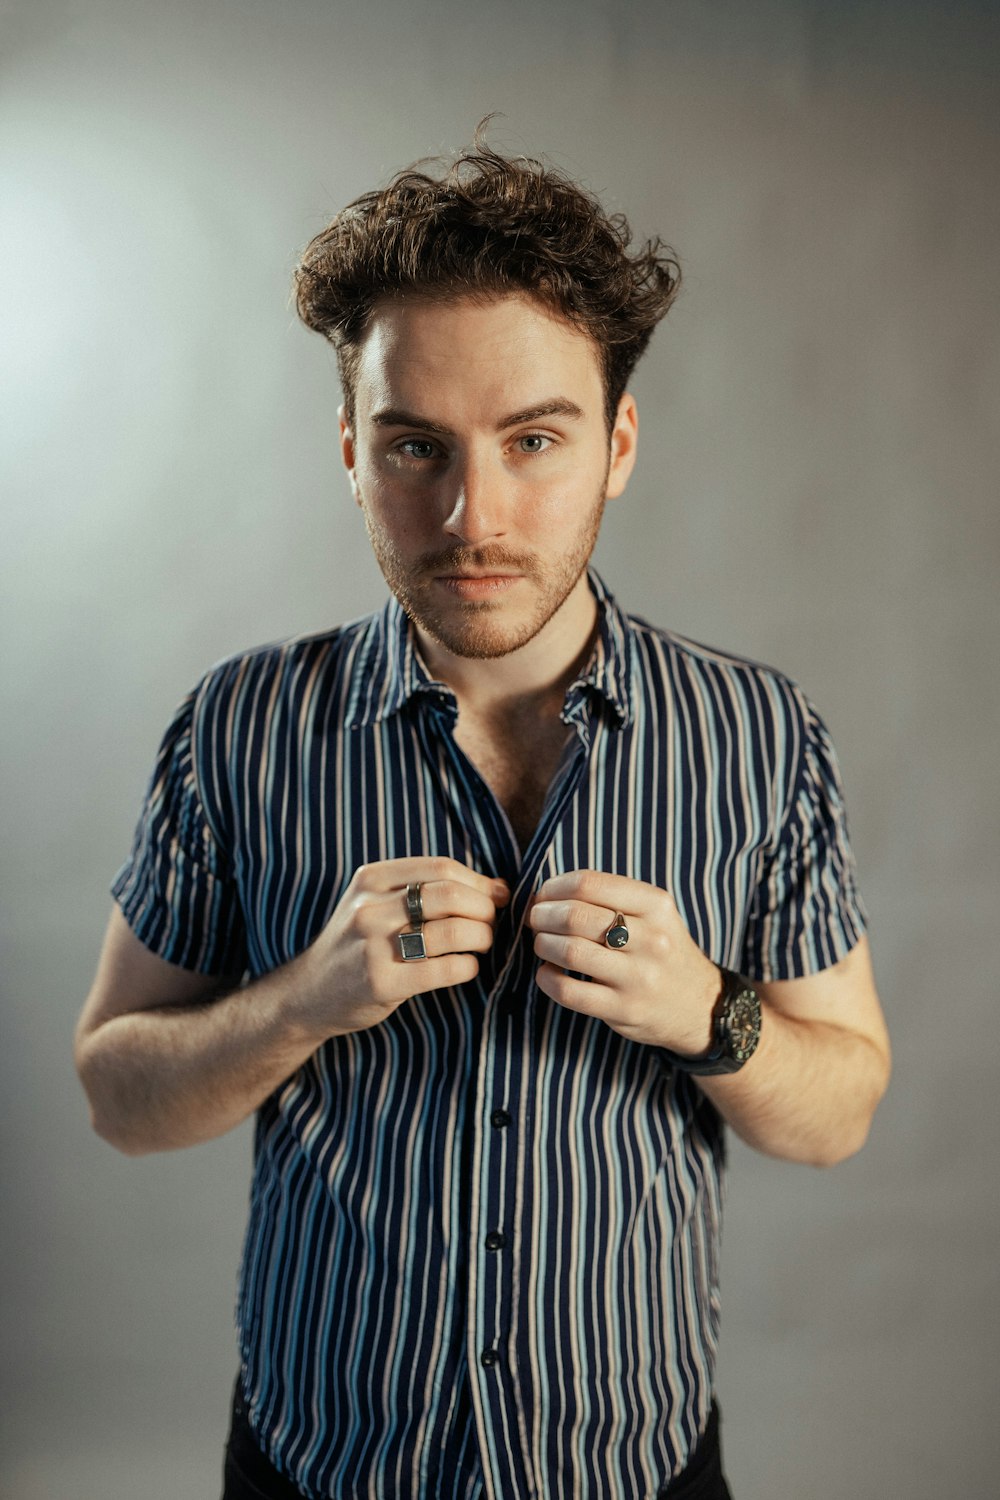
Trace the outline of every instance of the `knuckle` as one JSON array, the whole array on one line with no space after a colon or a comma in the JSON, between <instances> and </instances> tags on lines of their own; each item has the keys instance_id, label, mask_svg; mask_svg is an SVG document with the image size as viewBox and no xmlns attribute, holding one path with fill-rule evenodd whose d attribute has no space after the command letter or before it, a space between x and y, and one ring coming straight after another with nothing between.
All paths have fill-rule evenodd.
<instances>
[{"instance_id":1,"label":"knuckle","mask_svg":"<svg viewBox=\"0 0 1000 1500\"><path fill-rule=\"evenodd\" d=\"M357 933L364 938L371 936L376 929L377 921L377 909L374 903L366 896L360 896L355 899L352 909L352 922Z\"/></svg>"},{"instance_id":2,"label":"knuckle","mask_svg":"<svg viewBox=\"0 0 1000 1500\"><path fill-rule=\"evenodd\" d=\"M579 903L573 903L566 908L566 924L571 934L578 937L584 937L588 931L589 921L589 914L586 908Z\"/></svg>"},{"instance_id":3,"label":"knuckle","mask_svg":"<svg viewBox=\"0 0 1000 1500\"><path fill-rule=\"evenodd\" d=\"M568 992L567 987L569 982L568 976L560 969L553 966L545 969L545 992L553 999L560 1003L564 1003Z\"/></svg>"},{"instance_id":4,"label":"knuckle","mask_svg":"<svg viewBox=\"0 0 1000 1500\"><path fill-rule=\"evenodd\" d=\"M487 952L493 947L494 933L492 926L487 923L476 923L475 941L471 946L481 952Z\"/></svg>"},{"instance_id":5,"label":"knuckle","mask_svg":"<svg viewBox=\"0 0 1000 1500\"><path fill-rule=\"evenodd\" d=\"M453 953L460 950L462 946L461 937L461 923L455 919L449 918L435 924L437 929L436 936L442 952L447 953Z\"/></svg>"},{"instance_id":6,"label":"knuckle","mask_svg":"<svg viewBox=\"0 0 1000 1500\"><path fill-rule=\"evenodd\" d=\"M460 888L459 883L449 876L439 882L438 896L443 900L446 910L450 911L455 908L460 898Z\"/></svg>"},{"instance_id":7,"label":"knuckle","mask_svg":"<svg viewBox=\"0 0 1000 1500\"><path fill-rule=\"evenodd\" d=\"M648 936L649 950L657 960L664 961L670 956L672 945L669 935L664 931L654 929Z\"/></svg>"},{"instance_id":8,"label":"knuckle","mask_svg":"<svg viewBox=\"0 0 1000 1500\"><path fill-rule=\"evenodd\" d=\"M592 946L584 939L577 937L571 937L566 940L564 952L565 961L563 967L575 970L579 972L586 972L589 962L588 948L592 950Z\"/></svg>"},{"instance_id":9,"label":"knuckle","mask_svg":"<svg viewBox=\"0 0 1000 1500\"><path fill-rule=\"evenodd\" d=\"M473 954L461 953L459 954L449 954L440 961L443 973L442 984L450 986L466 983L478 974L479 966L477 958Z\"/></svg>"}]
</instances>

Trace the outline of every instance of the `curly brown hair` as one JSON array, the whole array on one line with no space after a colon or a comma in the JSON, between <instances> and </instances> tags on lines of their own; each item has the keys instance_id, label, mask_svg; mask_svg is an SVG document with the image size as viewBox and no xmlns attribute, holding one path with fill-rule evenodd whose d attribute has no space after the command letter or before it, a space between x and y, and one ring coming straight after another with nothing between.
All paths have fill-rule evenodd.
<instances>
[{"instance_id":1,"label":"curly brown hair","mask_svg":"<svg viewBox=\"0 0 1000 1500\"><path fill-rule=\"evenodd\" d=\"M657 237L628 254L631 232L624 214L607 215L595 197L561 173L531 158L503 156L485 145L482 122L473 149L456 156L439 178L418 170L422 161L400 172L383 188L359 196L308 244L294 275L297 311L306 325L325 336L335 347L349 422L353 423L355 386L360 344L377 301L403 295L492 297L524 291L538 298L590 336L600 353L609 433L626 385L657 324L671 306L680 285L680 268L672 251Z\"/></svg>"}]
</instances>

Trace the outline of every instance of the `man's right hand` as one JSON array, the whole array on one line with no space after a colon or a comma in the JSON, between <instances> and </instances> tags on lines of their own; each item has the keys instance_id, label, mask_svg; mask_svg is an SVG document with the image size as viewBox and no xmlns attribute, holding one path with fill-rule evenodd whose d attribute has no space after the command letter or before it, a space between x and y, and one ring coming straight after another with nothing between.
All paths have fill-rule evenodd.
<instances>
[{"instance_id":1,"label":"man's right hand","mask_svg":"<svg viewBox=\"0 0 1000 1500\"><path fill-rule=\"evenodd\" d=\"M478 954L490 949L497 909L510 898L506 885L445 857L417 857L371 864L358 870L322 932L308 950L268 975L226 994L226 977L197 974L164 961L143 947L116 906L111 916L94 982L77 1026L75 1056L97 1132L127 1154L183 1147L221 1134L243 1121L329 1038L377 1026L414 993L468 982L478 973ZM427 960L403 962L397 935L408 926L405 886L420 882Z\"/></svg>"},{"instance_id":2,"label":"man's right hand","mask_svg":"<svg viewBox=\"0 0 1000 1500\"><path fill-rule=\"evenodd\" d=\"M478 972L477 954L490 951L497 911L511 898L506 882L483 875L448 857L414 857L373 863L358 869L323 931L302 959L304 1023L314 1028L318 1043L332 1036L376 1026L413 994L470 982ZM423 935L428 958L418 961L403 961L397 936L410 925L406 902L406 887L419 883L424 916Z\"/></svg>"}]
</instances>

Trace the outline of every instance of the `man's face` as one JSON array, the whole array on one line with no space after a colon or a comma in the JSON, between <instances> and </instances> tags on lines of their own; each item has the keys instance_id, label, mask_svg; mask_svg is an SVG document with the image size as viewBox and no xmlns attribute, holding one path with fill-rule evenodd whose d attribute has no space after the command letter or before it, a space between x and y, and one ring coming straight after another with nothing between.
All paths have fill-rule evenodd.
<instances>
[{"instance_id":1,"label":"man's face","mask_svg":"<svg viewBox=\"0 0 1000 1500\"><path fill-rule=\"evenodd\" d=\"M512 295L490 301L411 299L379 305L365 336L357 366L354 429L341 418L342 452L377 558L389 586L420 630L457 657L501 657L520 648L558 621L593 611L584 573L599 530L604 500L622 493L634 460L635 410L631 397L623 398L610 442L605 422L603 382L597 353L590 339L527 295Z\"/></svg>"}]
</instances>

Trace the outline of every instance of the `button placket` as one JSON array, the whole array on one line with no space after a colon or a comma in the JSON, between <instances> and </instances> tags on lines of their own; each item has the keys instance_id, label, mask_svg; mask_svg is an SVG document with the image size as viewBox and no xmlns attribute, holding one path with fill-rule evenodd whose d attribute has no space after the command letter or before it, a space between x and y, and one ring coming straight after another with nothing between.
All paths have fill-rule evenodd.
<instances>
[{"instance_id":1,"label":"button placket","mask_svg":"<svg viewBox=\"0 0 1000 1500\"><path fill-rule=\"evenodd\" d=\"M523 1198L519 1186L522 1120L530 1133L532 1087L530 1053L525 1040L525 1025L531 1025L533 963L527 950L526 913L556 831L571 805L586 762L586 729L574 720L566 755L553 783L539 826L511 880L512 900L499 915L494 942L502 957L489 982L477 1084L476 1155L477 1185L469 1283L470 1357L479 1363L483 1421L496 1434L524 1424L518 1345L529 1331L530 1313L515 1301L518 1256L525 1226L516 1221L516 1206ZM482 820L481 828L495 872L503 874L503 818ZM511 1452L508 1493L531 1495L520 1452Z\"/></svg>"}]
</instances>

